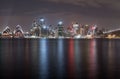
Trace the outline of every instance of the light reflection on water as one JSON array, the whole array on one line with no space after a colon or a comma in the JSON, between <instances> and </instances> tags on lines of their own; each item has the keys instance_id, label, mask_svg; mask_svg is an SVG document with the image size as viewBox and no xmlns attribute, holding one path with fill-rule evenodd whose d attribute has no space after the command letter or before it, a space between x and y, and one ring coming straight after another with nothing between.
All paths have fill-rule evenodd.
<instances>
[{"instance_id":1,"label":"light reflection on water","mask_svg":"<svg viewBox=\"0 0 120 79\"><path fill-rule=\"evenodd\" d=\"M75 77L75 64L74 60L75 62L74 58L75 60L74 56L75 58L74 53L74 41L75 40L71 39L69 41L69 48L67 49L69 49L68 53L69 51L68 56L68 71L69 75L68 73L69 77L69 78L73 78L74 79Z\"/></svg>"},{"instance_id":2,"label":"light reflection on water","mask_svg":"<svg viewBox=\"0 0 120 79\"><path fill-rule=\"evenodd\" d=\"M61 79L85 79L101 79L105 78L112 79L120 79L120 48L120 44L119 40L98 39L87 40L79 39L78 39L0 39L0 70L1 74L0 79L23 79L21 78L30 79L54 79L52 78Z\"/></svg>"},{"instance_id":3,"label":"light reflection on water","mask_svg":"<svg viewBox=\"0 0 120 79\"><path fill-rule=\"evenodd\" d=\"M96 47L96 41L95 40L91 40L89 46L90 46L89 49L90 47L89 54L89 78L92 79L96 79L97 71L96 73L97 67L97 61L96 57L97 59L96 55L97 57L96 52L97 48Z\"/></svg>"},{"instance_id":4,"label":"light reflection on water","mask_svg":"<svg viewBox=\"0 0 120 79\"><path fill-rule=\"evenodd\" d=\"M113 73L114 65L113 67L114 63L114 50L115 52L114 47L114 42L113 41L109 41L108 46L109 46L108 51L108 63L109 67L108 68L109 75L112 79L113 77Z\"/></svg>"},{"instance_id":5,"label":"light reflection on water","mask_svg":"<svg viewBox=\"0 0 120 79\"><path fill-rule=\"evenodd\" d=\"M82 75L80 74L78 74L82 72L80 72L81 70L81 52L82 48L81 50L80 45L81 45L79 40L73 40L74 42L74 52L75 60L74 58L75 62L75 73L77 78L78 78Z\"/></svg>"},{"instance_id":6,"label":"light reflection on water","mask_svg":"<svg viewBox=\"0 0 120 79\"><path fill-rule=\"evenodd\" d=\"M57 51L58 49L57 54L58 52L57 56L58 60L56 64L57 64L58 70L58 74L57 74L59 79L60 77L62 79L63 78L64 70L64 64L65 66L64 59L64 50L63 52L64 48L64 44L62 39L58 39L58 42L57 49L58 47Z\"/></svg>"},{"instance_id":7,"label":"light reflection on water","mask_svg":"<svg viewBox=\"0 0 120 79\"><path fill-rule=\"evenodd\" d=\"M39 49L39 62L40 66L39 64L40 72L40 79L47 79L48 75L48 56L47 56L49 52L48 49L49 49L47 44L47 40L45 39L43 39L39 41L39 46L40 44Z\"/></svg>"}]
</instances>

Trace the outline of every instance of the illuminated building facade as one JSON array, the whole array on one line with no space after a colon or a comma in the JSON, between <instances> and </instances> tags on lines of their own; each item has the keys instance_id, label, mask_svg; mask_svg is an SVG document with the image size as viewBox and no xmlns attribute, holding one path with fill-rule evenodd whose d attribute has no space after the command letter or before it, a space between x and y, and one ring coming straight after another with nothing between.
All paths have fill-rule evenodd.
<instances>
[{"instance_id":1,"label":"illuminated building facade","mask_svg":"<svg viewBox=\"0 0 120 79\"><path fill-rule=\"evenodd\" d=\"M14 35L14 38L23 38L24 37L24 33L21 26L19 25L18 24L15 28L14 33L13 31Z\"/></svg>"},{"instance_id":2,"label":"illuminated building facade","mask_svg":"<svg viewBox=\"0 0 120 79\"><path fill-rule=\"evenodd\" d=\"M58 37L64 36L64 31L63 22L61 20L58 24Z\"/></svg>"},{"instance_id":3,"label":"illuminated building facade","mask_svg":"<svg viewBox=\"0 0 120 79\"><path fill-rule=\"evenodd\" d=\"M41 28L39 24L35 21L34 21L32 25L32 27L30 31L30 34L33 36L37 36L37 37L41 36Z\"/></svg>"},{"instance_id":4,"label":"illuminated building facade","mask_svg":"<svg viewBox=\"0 0 120 79\"><path fill-rule=\"evenodd\" d=\"M11 30L8 26L2 31L1 36L3 38L11 38L12 36L12 31Z\"/></svg>"}]
</instances>

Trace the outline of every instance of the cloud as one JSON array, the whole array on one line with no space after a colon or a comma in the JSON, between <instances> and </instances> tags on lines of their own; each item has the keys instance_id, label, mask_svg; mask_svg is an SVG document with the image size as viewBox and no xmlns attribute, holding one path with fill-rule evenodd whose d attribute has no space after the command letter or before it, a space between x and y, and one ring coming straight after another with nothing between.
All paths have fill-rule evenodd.
<instances>
[{"instance_id":1,"label":"cloud","mask_svg":"<svg viewBox=\"0 0 120 79\"><path fill-rule=\"evenodd\" d=\"M12 10L13 14L13 15L18 14L30 14L49 12L47 13L51 12L55 12L64 11L71 12L69 11L81 13L83 12L84 14L86 11L93 12L97 11L99 12L100 10L100 13L105 11L106 13L106 11L114 13L114 12L119 13L120 13L120 1L118 0L22 0L24 1L20 0L11 0L13 1L7 0L2 0L0 4L0 13L1 13L5 14L3 13L4 11L2 10L7 10L5 11L9 13L10 9L14 9ZM98 8L99 10L99 11L97 10Z\"/></svg>"},{"instance_id":2,"label":"cloud","mask_svg":"<svg viewBox=\"0 0 120 79\"><path fill-rule=\"evenodd\" d=\"M67 20L70 20L75 17L79 17L83 16L80 19L84 19L84 22L89 19L89 23L91 18L94 19L92 20L96 19L102 22L108 20L108 23L117 22L119 21L120 13L120 1L118 0L1 0L0 5L0 16L19 16L24 17L27 16L32 18L38 16L50 16L51 19L54 19L51 17L57 18L61 17L63 18L67 18ZM17 17L19 18L21 17ZM80 18L76 18L78 19ZM71 19L68 19L69 18Z\"/></svg>"},{"instance_id":3,"label":"cloud","mask_svg":"<svg viewBox=\"0 0 120 79\"><path fill-rule=\"evenodd\" d=\"M106 6L110 8L120 10L120 1L118 0L47 0L45 1L50 1L58 3L66 3L80 6L86 7L87 6L96 7L100 8L98 7L105 7Z\"/></svg>"}]
</instances>

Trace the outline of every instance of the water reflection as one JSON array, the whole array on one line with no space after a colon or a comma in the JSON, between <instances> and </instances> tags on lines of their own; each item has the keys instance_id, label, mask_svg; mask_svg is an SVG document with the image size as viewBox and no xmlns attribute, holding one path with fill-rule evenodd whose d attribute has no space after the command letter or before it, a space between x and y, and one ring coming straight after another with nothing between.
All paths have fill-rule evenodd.
<instances>
[{"instance_id":1,"label":"water reflection","mask_svg":"<svg viewBox=\"0 0 120 79\"><path fill-rule=\"evenodd\" d=\"M47 79L48 77L48 55L47 57L48 53L48 49L49 49L47 45L47 40L46 39L42 39L41 41L40 39L39 46L40 44L39 48L40 46L39 51L39 62L40 66L39 64L40 72L40 79Z\"/></svg>"},{"instance_id":2,"label":"water reflection","mask_svg":"<svg viewBox=\"0 0 120 79\"><path fill-rule=\"evenodd\" d=\"M75 58L74 53L74 41L75 40L71 39L69 41L69 46L68 50L69 48L68 59L68 71L69 75L68 73L69 77L69 78L73 78L74 79L75 77L75 63L74 56Z\"/></svg>"},{"instance_id":3,"label":"water reflection","mask_svg":"<svg viewBox=\"0 0 120 79\"><path fill-rule=\"evenodd\" d=\"M114 48L114 42L113 41L109 41L108 46L108 73L110 78L113 78L113 73L114 69L113 71L114 67L113 69L114 65L113 67L114 63L114 56L113 52L115 51Z\"/></svg>"},{"instance_id":4,"label":"water reflection","mask_svg":"<svg viewBox=\"0 0 120 79\"><path fill-rule=\"evenodd\" d=\"M30 69L29 64L30 66L30 58L31 60L30 56L29 45L29 41L27 39L25 42L25 52L24 56L25 54L25 59L24 60L25 64L26 64L24 68L25 72L24 71L25 75L25 78L29 78L29 75L31 75L29 71Z\"/></svg>"},{"instance_id":5,"label":"water reflection","mask_svg":"<svg viewBox=\"0 0 120 79\"><path fill-rule=\"evenodd\" d=\"M114 40L110 40L109 42L111 41L112 44L112 47L111 48L112 50L111 51L113 51L113 57L112 58L113 58L113 63L112 63L113 65L112 65L113 66L111 69L112 71L115 71L113 72L113 77L117 79L120 79L120 48L118 46L120 45L120 41L119 40L114 41ZM110 51L110 50L109 51Z\"/></svg>"},{"instance_id":6,"label":"water reflection","mask_svg":"<svg viewBox=\"0 0 120 79\"><path fill-rule=\"evenodd\" d=\"M74 43L74 47L75 51L74 49L74 54L75 58L74 56L75 60L75 73L77 78L79 78L83 75L79 74L81 73L81 63L82 65L81 60L81 50L83 49L81 49L79 40L75 40Z\"/></svg>"},{"instance_id":7,"label":"water reflection","mask_svg":"<svg viewBox=\"0 0 120 79\"><path fill-rule=\"evenodd\" d=\"M87 40L77 39L0 39L0 70L1 74L0 79L24 79L22 78L29 79L51 79L55 78L56 79L104 79L102 78L111 79L120 79L120 52L120 44L119 40L98 39Z\"/></svg>"},{"instance_id":8,"label":"water reflection","mask_svg":"<svg viewBox=\"0 0 120 79\"><path fill-rule=\"evenodd\" d=\"M64 77L64 71L65 73L64 68L65 70L64 64L65 66L64 59L64 50L63 52L64 48L64 44L63 39L58 39L58 47L57 45L58 49L57 53L59 54L57 54L58 60L58 64L57 62L58 66L58 77L59 79L63 79Z\"/></svg>"},{"instance_id":9,"label":"water reflection","mask_svg":"<svg viewBox=\"0 0 120 79\"><path fill-rule=\"evenodd\" d=\"M96 47L96 40L92 39L94 40L91 40L89 46L90 46L89 49L90 47L89 54L89 78L92 79L96 79L97 73L97 65L96 52L97 48Z\"/></svg>"}]
</instances>

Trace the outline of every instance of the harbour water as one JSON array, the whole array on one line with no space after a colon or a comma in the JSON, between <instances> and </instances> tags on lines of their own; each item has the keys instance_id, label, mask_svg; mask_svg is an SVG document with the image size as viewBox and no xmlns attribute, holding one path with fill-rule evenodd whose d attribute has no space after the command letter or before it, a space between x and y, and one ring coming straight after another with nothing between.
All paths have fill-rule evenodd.
<instances>
[{"instance_id":1,"label":"harbour water","mask_svg":"<svg viewBox=\"0 0 120 79\"><path fill-rule=\"evenodd\" d=\"M118 39L0 39L0 79L104 79L120 79L120 40Z\"/></svg>"}]
</instances>

